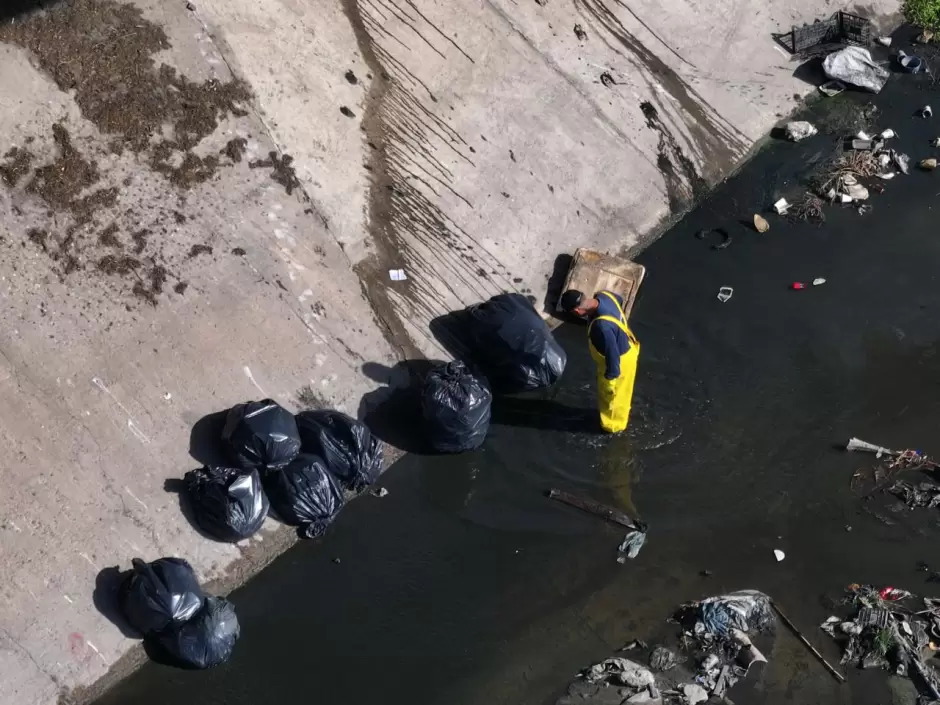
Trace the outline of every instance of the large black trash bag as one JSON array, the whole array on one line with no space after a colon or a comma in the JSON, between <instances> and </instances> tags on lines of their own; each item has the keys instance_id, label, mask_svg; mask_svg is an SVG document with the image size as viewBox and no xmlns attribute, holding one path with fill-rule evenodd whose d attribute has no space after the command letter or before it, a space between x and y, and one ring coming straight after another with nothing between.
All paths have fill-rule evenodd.
<instances>
[{"instance_id":1,"label":"large black trash bag","mask_svg":"<svg viewBox=\"0 0 940 705\"><path fill-rule=\"evenodd\" d=\"M176 558L161 558L149 564L136 557L132 562L132 573L124 582L119 594L119 604L129 625L145 636L166 629L169 625L182 623L189 619L201 608L205 594L202 590L191 566L185 560Z\"/></svg>"},{"instance_id":2,"label":"large black trash bag","mask_svg":"<svg viewBox=\"0 0 940 705\"><path fill-rule=\"evenodd\" d=\"M566 365L566 354L555 340L547 325L526 298L518 294L500 294L485 302L469 308L467 340L474 361L485 375L494 391L500 393L511 393L550 386L560 378Z\"/></svg>"},{"instance_id":3,"label":"large black trash bag","mask_svg":"<svg viewBox=\"0 0 940 705\"><path fill-rule=\"evenodd\" d=\"M483 443L490 426L492 395L484 380L471 374L463 362L453 361L436 367L427 375L422 394L422 409L426 435L432 447L439 452L461 452L476 449Z\"/></svg>"},{"instance_id":4,"label":"large black trash bag","mask_svg":"<svg viewBox=\"0 0 940 705\"><path fill-rule=\"evenodd\" d=\"M250 537L260 529L267 515L269 504L262 488L260 476L257 470L248 471L230 468L210 467L187 472L185 478L187 489L197 524L208 534L221 541L236 542Z\"/></svg>"},{"instance_id":5,"label":"large black trash bag","mask_svg":"<svg viewBox=\"0 0 940 705\"><path fill-rule=\"evenodd\" d=\"M233 605L225 599L217 597L206 597L201 609L187 621L181 624L175 624L152 636L152 640L176 665L200 669L206 669L225 663L230 657L240 633L240 627Z\"/></svg>"},{"instance_id":6,"label":"large black trash bag","mask_svg":"<svg viewBox=\"0 0 940 705\"><path fill-rule=\"evenodd\" d=\"M329 471L325 462L321 457L306 453L302 453L283 469L266 472L261 479L273 510L284 523L299 527L299 535L304 538L315 538L323 533L344 505L345 499L338 481Z\"/></svg>"},{"instance_id":7,"label":"large black trash bag","mask_svg":"<svg viewBox=\"0 0 940 705\"><path fill-rule=\"evenodd\" d=\"M244 469L270 469L283 467L296 457L300 450L301 444L295 421L292 414L272 400L266 399L262 401L249 402L232 407L227 415L222 438L231 459Z\"/></svg>"},{"instance_id":8,"label":"large black trash bag","mask_svg":"<svg viewBox=\"0 0 940 705\"><path fill-rule=\"evenodd\" d=\"M328 469L348 487L357 492L374 482L382 471L383 453L381 445L365 424L336 410L312 410L299 413L295 418L302 444L302 452L321 456L326 462Z\"/></svg>"}]
</instances>

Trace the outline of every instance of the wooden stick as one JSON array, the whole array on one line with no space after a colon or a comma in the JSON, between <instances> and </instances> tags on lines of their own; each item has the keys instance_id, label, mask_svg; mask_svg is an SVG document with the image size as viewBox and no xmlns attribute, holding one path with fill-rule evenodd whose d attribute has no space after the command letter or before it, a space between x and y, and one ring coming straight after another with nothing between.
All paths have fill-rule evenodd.
<instances>
[{"instance_id":1,"label":"wooden stick","mask_svg":"<svg viewBox=\"0 0 940 705\"><path fill-rule=\"evenodd\" d=\"M845 682L844 676L835 669L809 641L795 625L788 618L774 601L770 601L772 606L781 619L800 640L817 658L835 678L841 682Z\"/></svg>"},{"instance_id":2,"label":"wooden stick","mask_svg":"<svg viewBox=\"0 0 940 705\"><path fill-rule=\"evenodd\" d=\"M616 509L590 499L579 497L557 489L551 489L548 493L548 497L555 500L593 514L613 523L632 529L644 530L642 523L633 520L626 514Z\"/></svg>"}]
</instances>

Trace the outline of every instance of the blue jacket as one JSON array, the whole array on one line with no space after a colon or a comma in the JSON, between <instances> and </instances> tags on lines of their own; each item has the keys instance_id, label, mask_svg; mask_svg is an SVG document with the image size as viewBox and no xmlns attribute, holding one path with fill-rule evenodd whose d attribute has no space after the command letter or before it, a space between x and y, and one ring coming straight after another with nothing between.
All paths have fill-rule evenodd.
<instances>
[{"instance_id":1,"label":"blue jacket","mask_svg":"<svg viewBox=\"0 0 940 705\"><path fill-rule=\"evenodd\" d=\"M605 378L609 380L616 379L620 374L620 359L622 355L629 351L631 346L628 338L620 327L609 321L595 319L591 324L590 335L590 343L604 356L606 365ZM621 320L620 312L608 296L598 292L595 296L598 302L597 316L609 316L617 320ZM622 307L624 298L611 292L606 292L612 294Z\"/></svg>"}]
</instances>

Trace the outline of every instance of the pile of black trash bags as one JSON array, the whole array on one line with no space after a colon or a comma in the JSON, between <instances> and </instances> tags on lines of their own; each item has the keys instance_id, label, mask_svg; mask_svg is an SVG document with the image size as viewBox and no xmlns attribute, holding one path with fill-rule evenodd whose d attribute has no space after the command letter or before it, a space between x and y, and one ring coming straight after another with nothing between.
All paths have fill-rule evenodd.
<instances>
[{"instance_id":1,"label":"pile of black trash bags","mask_svg":"<svg viewBox=\"0 0 940 705\"><path fill-rule=\"evenodd\" d=\"M382 469L383 453L381 445L364 424L336 410L310 410L294 415L270 399L236 405L228 411L221 440L232 467L207 467L186 473L185 480L195 521L204 532L220 541L235 542L248 538L260 528L269 511L286 524L297 527L301 538L313 538L321 535L344 506L346 489L357 493L375 481Z\"/></svg>"},{"instance_id":2,"label":"pile of black trash bags","mask_svg":"<svg viewBox=\"0 0 940 705\"><path fill-rule=\"evenodd\" d=\"M135 557L132 562L132 569L122 582L118 591L118 604L129 625L142 635L150 652L160 660L176 666L199 669L211 668L228 660L239 636L240 629L233 605L223 598L205 595L192 568L185 560L177 558L161 558L149 564Z\"/></svg>"},{"instance_id":3,"label":"pile of black trash bags","mask_svg":"<svg viewBox=\"0 0 940 705\"><path fill-rule=\"evenodd\" d=\"M426 437L432 449L441 452L454 453L477 449L483 442L489 429L493 395L517 393L551 386L562 376L566 363L566 354L556 341L547 325L528 300L520 294L502 294L469 308L460 315L459 341L473 367L459 361L441 364L432 370L426 378L422 392L422 413Z\"/></svg>"}]
</instances>

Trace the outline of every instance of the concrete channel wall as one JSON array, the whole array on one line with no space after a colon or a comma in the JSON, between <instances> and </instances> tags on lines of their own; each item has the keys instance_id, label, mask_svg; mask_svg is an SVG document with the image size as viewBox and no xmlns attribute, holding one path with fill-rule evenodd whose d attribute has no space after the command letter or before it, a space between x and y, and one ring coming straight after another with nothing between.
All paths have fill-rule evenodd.
<instances>
[{"instance_id":1,"label":"concrete channel wall","mask_svg":"<svg viewBox=\"0 0 940 705\"><path fill-rule=\"evenodd\" d=\"M237 547L212 543L192 529L167 483L201 462L200 420L241 400L268 396L291 408L323 404L356 413L362 396L376 387L362 367L420 355L443 355L427 326L436 316L507 289L542 297L556 258L581 246L628 252L738 164L757 139L811 90L770 35L841 8L810 0L773 4L735 0L464 0L454 4L430 0L71 0L0 26L1 241L0 428L6 448L0 504L0 555L5 575L0 613L0 705L25 705L84 700L140 660L139 650L94 605L94 592L100 571L135 557L184 556L219 590L232 589L290 544L290 534L272 523L258 538ZM896 2L855 9L890 27ZM389 269L404 269L407 281L390 282Z\"/></svg>"}]
</instances>

